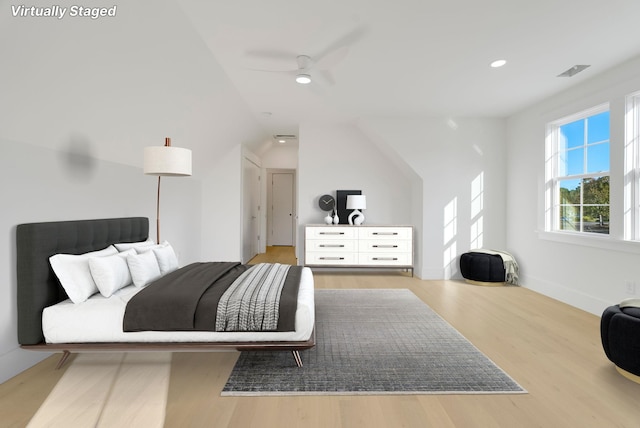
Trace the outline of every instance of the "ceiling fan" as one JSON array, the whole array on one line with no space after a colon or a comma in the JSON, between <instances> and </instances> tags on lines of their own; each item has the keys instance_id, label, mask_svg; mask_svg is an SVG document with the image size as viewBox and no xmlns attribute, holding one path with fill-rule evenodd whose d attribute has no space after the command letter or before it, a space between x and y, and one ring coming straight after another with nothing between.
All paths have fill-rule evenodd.
<instances>
[{"instance_id":1,"label":"ceiling fan","mask_svg":"<svg viewBox=\"0 0 640 428\"><path fill-rule=\"evenodd\" d=\"M296 60L299 68L295 71L296 75L295 77L295 81L300 84L308 84L312 81L310 73L311 58L306 55L297 55Z\"/></svg>"},{"instance_id":2,"label":"ceiling fan","mask_svg":"<svg viewBox=\"0 0 640 428\"><path fill-rule=\"evenodd\" d=\"M329 85L335 84L331 69L344 60L348 53L351 46L364 35L364 27L358 27L336 40L315 56L276 50L250 50L245 53L246 58L253 63L267 63L267 66L258 68L250 67L252 71L264 72L285 73L294 77L297 83L304 85L314 82Z\"/></svg>"}]
</instances>

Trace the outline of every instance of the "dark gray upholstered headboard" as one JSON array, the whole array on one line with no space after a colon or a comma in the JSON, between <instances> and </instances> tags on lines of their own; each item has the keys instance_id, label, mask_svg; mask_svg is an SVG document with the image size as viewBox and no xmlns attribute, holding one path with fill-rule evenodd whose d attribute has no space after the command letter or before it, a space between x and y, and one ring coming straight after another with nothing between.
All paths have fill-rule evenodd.
<instances>
[{"instance_id":1,"label":"dark gray upholstered headboard","mask_svg":"<svg viewBox=\"0 0 640 428\"><path fill-rule=\"evenodd\" d=\"M43 309L66 299L66 295L49 264L49 257L57 253L78 254L101 249L118 242L135 242L148 239L149 225L147 217L130 217L123 218L19 224L16 231L17 265L18 340L21 345L32 345L44 342L42 330L42 313Z\"/></svg>"}]
</instances>

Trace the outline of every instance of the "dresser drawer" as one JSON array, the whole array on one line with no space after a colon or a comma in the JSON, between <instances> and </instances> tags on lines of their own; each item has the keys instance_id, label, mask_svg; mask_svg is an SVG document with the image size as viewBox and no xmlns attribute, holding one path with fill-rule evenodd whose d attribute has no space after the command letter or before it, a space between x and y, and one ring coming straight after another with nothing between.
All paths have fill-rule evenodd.
<instances>
[{"instance_id":1,"label":"dresser drawer","mask_svg":"<svg viewBox=\"0 0 640 428\"><path fill-rule=\"evenodd\" d=\"M335 253L307 252L305 255L305 265L353 265L357 264L357 253Z\"/></svg>"},{"instance_id":2,"label":"dresser drawer","mask_svg":"<svg viewBox=\"0 0 640 428\"><path fill-rule=\"evenodd\" d=\"M395 253L359 253L358 262L360 265L377 266L412 266L411 254L401 253L393 254Z\"/></svg>"},{"instance_id":3,"label":"dresser drawer","mask_svg":"<svg viewBox=\"0 0 640 428\"><path fill-rule=\"evenodd\" d=\"M358 229L359 239L392 239L397 240L401 239L412 240L412 227L362 227Z\"/></svg>"},{"instance_id":4,"label":"dresser drawer","mask_svg":"<svg viewBox=\"0 0 640 428\"><path fill-rule=\"evenodd\" d=\"M359 241L358 242L358 248L359 252L373 252L377 253L388 252L412 253L412 241L408 240L373 239L364 239Z\"/></svg>"},{"instance_id":5,"label":"dresser drawer","mask_svg":"<svg viewBox=\"0 0 640 428\"><path fill-rule=\"evenodd\" d=\"M340 240L336 239L314 239L312 240L307 240L305 244L305 248L307 252L357 252L357 241L353 240L345 239Z\"/></svg>"},{"instance_id":6,"label":"dresser drawer","mask_svg":"<svg viewBox=\"0 0 640 428\"><path fill-rule=\"evenodd\" d=\"M306 239L357 239L357 234L356 236L357 229L350 227L338 227L340 226L332 227L307 227L305 230L305 235Z\"/></svg>"},{"instance_id":7,"label":"dresser drawer","mask_svg":"<svg viewBox=\"0 0 640 428\"><path fill-rule=\"evenodd\" d=\"M367 226L326 225L319 224L305 226L305 265L319 267L348 267L413 268L413 227L404 225L392 226Z\"/></svg>"}]
</instances>

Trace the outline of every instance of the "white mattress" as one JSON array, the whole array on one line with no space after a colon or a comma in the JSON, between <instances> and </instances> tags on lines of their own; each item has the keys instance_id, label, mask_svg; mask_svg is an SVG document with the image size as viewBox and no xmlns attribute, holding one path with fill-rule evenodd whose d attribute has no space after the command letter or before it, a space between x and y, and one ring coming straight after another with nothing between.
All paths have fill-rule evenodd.
<instances>
[{"instance_id":1,"label":"white mattress","mask_svg":"<svg viewBox=\"0 0 640 428\"><path fill-rule=\"evenodd\" d=\"M125 308L128 301L141 289L132 285L118 291L108 299L99 294L82 303L75 304L67 300L44 309L42 318L43 332L47 343L131 342L234 342L305 341L310 338L314 327L315 314L314 307L314 283L311 269L304 267L302 271L301 282L298 294L298 304L295 322L296 330L291 332L170 332L149 331L139 332L123 332L122 327Z\"/></svg>"}]
</instances>

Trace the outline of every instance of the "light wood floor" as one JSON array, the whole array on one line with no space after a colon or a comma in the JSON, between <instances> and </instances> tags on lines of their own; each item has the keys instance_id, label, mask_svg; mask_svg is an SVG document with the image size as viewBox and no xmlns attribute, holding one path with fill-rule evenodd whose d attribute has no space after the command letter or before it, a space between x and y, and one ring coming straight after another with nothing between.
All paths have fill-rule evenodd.
<instances>
[{"instance_id":1,"label":"light wood floor","mask_svg":"<svg viewBox=\"0 0 640 428\"><path fill-rule=\"evenodd\" d=\"M259 254L250 260L247 264L254 264L267 262L274 263L290 264L295 265L297 264L297 259L295 255L295 247L287 246L270 246L266 248L266 253Z\"/></svg>"},{"instance_id":2,"label":"light wood floor","mask_svg":"<svg viewBox=\"0 0 640 428\"><path fill-rule=\"evenodd\" d=\"M232 352L206 353L175 353L172 357L165 422L165 427L350 427L384 428L397 427L640 427L640 386L620 376L603 354L599 334L599 318L520 287L481 287L458 281L423 281L403 273L370 274L361 272L338 273L314 271L316 288L409 288L527 390L528 394L506 395L326 396L282 397L221 397L220 392L239 354ZM39 407L65 370L52 370L58 357L52 357L0 386L0 426L24 426Z\"/></svg>"}]
</instances>

